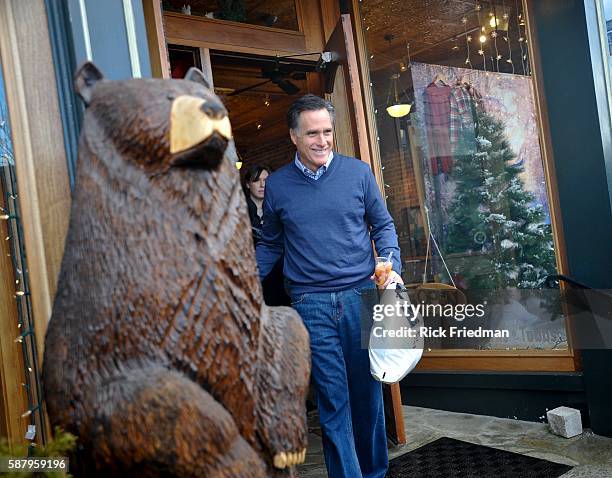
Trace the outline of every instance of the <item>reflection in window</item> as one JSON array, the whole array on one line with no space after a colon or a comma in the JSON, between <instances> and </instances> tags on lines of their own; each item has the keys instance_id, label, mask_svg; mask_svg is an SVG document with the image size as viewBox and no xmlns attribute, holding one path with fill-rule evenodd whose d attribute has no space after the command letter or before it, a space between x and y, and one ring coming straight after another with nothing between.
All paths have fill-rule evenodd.
<instances>
[{"instance_id":1,"label":"reflection in window","mask_svg":"<svg viewBox=\"0 0 612 478\"><path fill-rule=\"evenodd\" d=\"M296 31L299 31L297 20L295 0L277 0L264 2L257 0L163 0L162 7L165 12L172 12L198 16L214 19L230 21Z\"/></svg>"},{"instance_id":2,"label":"reflection in window","mask_svg":"<svg viewBox=\"0 0 612 478\"><path fill-rule=\"evenodd\" d=\"M612 57L612 19L606 21L607 36L608 42L608 55Z\"/></svg>"},{"instance_id":3,"label":"reflection in window","mask_svg":"<svg viewBox=\"0 0 612 478\"><path fill-rule=\"evenodd\" d=\"M421 0L396 1L383 9L379 0L364 0L360 3L366 42L387 204L398 229L406 283L433 282L451 284L466 291L485 290L493 291L504 289L504 302L517 306L498 308L496 314L521 321L519 316L550 316L550 300L521 300L519 293L507 295L509 290L543 288L548 275L556 273L556 266L548 199L537 125L536 111L529 59L529 44L523 7L519 0L496 0L484 2L456 2ZM409 114L392 117L388 109L393 104L411 105ZM536 344L534 348L559 347L559 336ZM566 346L564 328L560 326L561 346ZM522 348L531 347L521 342L513 345Z\"/></svg>"},{"instance_id":4,"label":"reflection in window","mask_svg":"<svg viewBox=\"0 0 612 478\"><path fill-rule=\"evenodd\" d=\"M171 77L177 79L183 79L190 68L194 67L202 70L201 60L199 48L187 46L169 44L167 47L168 49L168 56L170 64Z\"/></svg>"},{"instance_id":5,"label":"reflection in window","mask_svg":"<svg viewBox=\"0 0 612 478\"><path fill-rule=\"evenodd\" d=\"M612 0L601 0L603 5L604 21L605 19L607 37L608 49L608 56L612 56Z\"/></svg>"},{"instance_id":6,"label":"reflection in window","mask_svg":"<svg viewBox=\"0 0 612 478\"><path fill-rule=\"evenodd\" d=\"M603 5L603 12L606 31L607 36L608 54L608 65L610 69L611 76L612 78L612 0L601 0Z\"/></svg>"},{"instance_id":7,"label":"reflection in window","mask_svg":"<svg viewBox=\"0 0 612 478\"><path fill-rule=\"evenodd\" d=\"M2 76L2 72L0 69L0 168L9 167L14 167L14 160L11 139L11 134L8 119L8 109L4 94L4 85Z\"/></svg>"}]
</instances>

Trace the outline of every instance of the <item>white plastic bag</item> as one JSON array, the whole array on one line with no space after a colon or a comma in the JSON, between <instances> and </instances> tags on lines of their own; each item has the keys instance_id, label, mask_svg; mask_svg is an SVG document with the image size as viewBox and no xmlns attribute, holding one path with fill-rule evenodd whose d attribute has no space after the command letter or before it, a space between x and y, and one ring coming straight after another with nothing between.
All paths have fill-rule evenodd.
<instances>
[{"instance_id":1,"label":"white plastic bag","mask_svg":"<svg viewBox=\"0 0 612 478\"><path fill-rule=\"evenodd\" d=\"M380 312L374 321L370 333L369 348L370 368L372 376L378 381L389 384L398 382L414 369L420 360L423 353L424 340L419 333L419 326L424 325L421 315L413 316L407 291L402 285L392 282L382 293L377 311ZM386 306L393 306L386 307L386 311L381 309ZM387 313L393 309L394 313Z\"/></svg>"}]
</instances>

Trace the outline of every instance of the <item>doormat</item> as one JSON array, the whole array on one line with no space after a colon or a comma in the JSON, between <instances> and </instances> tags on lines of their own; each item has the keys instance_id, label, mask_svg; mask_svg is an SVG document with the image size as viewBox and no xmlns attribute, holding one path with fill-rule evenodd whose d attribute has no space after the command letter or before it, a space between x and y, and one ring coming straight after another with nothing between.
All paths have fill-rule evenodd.
<instances>
[{"instance_id":1,"label":"doormat","mask_svg":"<svg viewBox=\"0 0 612 478\"><path fill-rule=\"evenodd\" d=\"M487 477L500 478L556 478L570 470L571 466L561 464L520 454L474 444L446 437L444 437L391 460L386 478L483 478Z\"/></svg>"}]
</instances>

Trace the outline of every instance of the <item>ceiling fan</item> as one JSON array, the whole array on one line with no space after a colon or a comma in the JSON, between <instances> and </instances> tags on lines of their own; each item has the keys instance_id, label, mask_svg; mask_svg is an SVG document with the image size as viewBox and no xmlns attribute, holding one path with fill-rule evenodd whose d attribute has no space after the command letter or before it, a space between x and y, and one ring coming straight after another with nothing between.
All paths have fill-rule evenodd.
<instances>
[{"instance_id":1,"label":"ceiling fan","mask_svg":"<svg viewBox=\"0 0 612 478\"><path fill-rule=\"evenodd\" d=\"M261 68L261 77L266 79L265 81L246 87L235 90L226 96L234 96L245 92L269 83L271 82L279 87L282 91L288 95L293 95L299 92L300 88L290 80L306 80L306 73L300 71L296 72L292 71L290 65L282 64L282 67L278 61L276 61L273 68Z\"/></svg>"}]
</instances>

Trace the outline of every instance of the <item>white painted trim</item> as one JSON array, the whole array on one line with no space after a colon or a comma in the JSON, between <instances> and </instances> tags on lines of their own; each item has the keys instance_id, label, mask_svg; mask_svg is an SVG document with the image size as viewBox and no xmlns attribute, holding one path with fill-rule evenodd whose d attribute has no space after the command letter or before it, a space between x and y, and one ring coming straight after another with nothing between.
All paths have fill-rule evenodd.
<instances>
[{"instance_id":1,"label":"white painted trim","mask_svg":"<svg viewBox=\"0 0 612 478\"><path fill-rule=\"evenodd\" d=\"M137 78L142 77L136 36L136 29L131 0L122 0L123 6L129 53L132 72L133 77Z\"/></svg>"},{"instance_id":2,"label":"white painted trim","mask_svg":"<svg viewBox=\"0 0 612 478\"><path fill-rule=\"evenodd\" d=\"M81 16L83 35L86 53L86 57L88 61L93 61L93 57L92 53L90 37L88 26L88 22L86 9L85 0L79 0L79 8Z\"/></svg>"}]
</instances>

